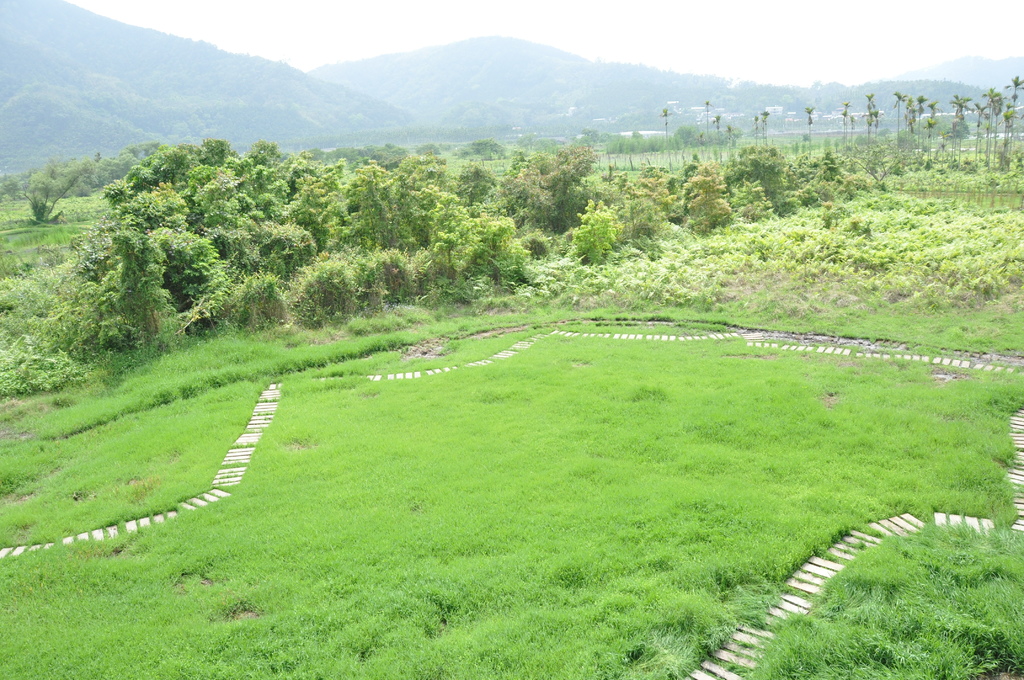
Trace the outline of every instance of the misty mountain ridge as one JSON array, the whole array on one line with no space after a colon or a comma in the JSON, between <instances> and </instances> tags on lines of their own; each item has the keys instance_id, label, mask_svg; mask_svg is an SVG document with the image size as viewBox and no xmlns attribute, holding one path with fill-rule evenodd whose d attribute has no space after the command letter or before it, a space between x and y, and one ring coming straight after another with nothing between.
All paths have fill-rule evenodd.
<instances>
[{"instance_id":1,"label":"misty mountain ridge","mask_svg":"<svg viewBox=\"0 0 1024 680\"><path fill-rule=\"evenodd\" d=\"M261 138L282 139L410 123L408 116L390 105L335 84L324 82L280 62L225 52L211 45L117 22L59 0L0 0L0 168L37 163L51 155L71 156L99 152L114 153L126 145L152 139L175 141L220 137L245 145Z\"/></svg>"}]
</instances>

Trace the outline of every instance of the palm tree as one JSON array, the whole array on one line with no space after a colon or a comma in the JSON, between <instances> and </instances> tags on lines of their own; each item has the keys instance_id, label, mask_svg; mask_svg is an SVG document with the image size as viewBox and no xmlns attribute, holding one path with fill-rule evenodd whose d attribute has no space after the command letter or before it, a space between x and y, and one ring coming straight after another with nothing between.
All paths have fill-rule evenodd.
<instances>
[{"instance_id":1,"label":"palm tree","mask_svg":"<svg viewBox=\"0 0 1024 680\"><path fill-rule=\"evenodd\" d=\"M848 145L847 138L847 127L849 116L850 118L849 109L851 102L843 102L843 110L842 115L844 123L844 146Z\"/></svg>"},{"instance_id":2,"label":"palm tree","mask_svg":"<svg viewBox=\"0 0 1024 680\"><path fill-rule=\"evenodd\" d=\"M1012 90L1011 103L1010 108L1015 111L1018 98L1018 90L1024 88L1024 79L1018 76L1011 78L1011 84L1003 89ZM1012 139L1011 137L1010 149L1012 152ZM1012 120L1009 125L1012 129Z\"/></svg>"},{"instance_id":3,"label":"palm tree","mask_svg":"<svg viewBox=\"0 0 1024 680\"><path fill-rule=\"evenodd\" d=\"M808 141L810 141L811 133L811 128L813 124L813 114L815 110L815 107L805 107L805 113L807 114L808 134Z\"/></svg>"},{"instance_id":4,"label":"palm tree","mask_svg":"<svg viewBox=\"0 0 1024 680\"><path fill-rule=\"evenodd\" d=\"M987 105L988 121L986 129L986 168L990 168L991 140L992 136L997 133L996 124L995 122L1002 113L1002 94L993 88L990 88L984 95Z\"/></svg>"},{"instance_id":5,"label":"palm tree","mask_svg":"<svg viewBox=\"0 0 1024 680\"><path fill-rule=\"evenodd\" d=\"M964 113L972 99L969 97L965 97L955 94L953 98L950 102L954 108L954 117L952 125L952 130L954 147L956 151L956 159L958 167L960 162L960 153L961 141L958 133L959 127L964 121Z\"/></svg>"},{"instance_id":6,"label":"palm tree","mask_svg":"<svg viewBox=\"0 0 1024 680\"><path fill-rule=\"evenodd\" d=\"M868 133L868 138L870 139L871 122L874 118L875 105L874 105L875 93L870 93L865 95L867 102L867 113L866 117L868 121L867 129Z\"/></svg>"},{"instance_id":7,"label":"palm tree","mask_svg":"<svg viewBox=\"0 0 1024 680\"><path fill-rule=\"evenodd\" d=\"M668 130L669 120L671 113L668 108L663 108L662 112L658 116L664 118L666 145L666 150L668 146L669 134Z\"/></svg>"},{"instance_id":8,"label":"palm tree","mask_svg":"<svg viewBox=\"0 0 1024 680\"><path fill-rule=\"evenodd\" d=\"M896 133L897 145L899 145L899 129L900 107L902 105L905 95L898 91L895 91L893 94L896 100L895 106L893 107L897 110L896 125Z\"/></svg>"},{"instance_id":9,"label":"palm tree","mask_svg":"<svg viewBox=\"0 0 1024 680\"><path fill-rule=\"evenodd\" d=\"M705 132L709 134L710 112L711 104L710 100L705 100L705 118L706 128Z\"/></svg>"},{"instance_id":10,"label":"palm tree","mask_svg":"<svg viewBox=\"0 0 1024 680\"><path fill-rule=\"evenodd\" d=\"M764 137L765 144L768 145L768 129L767 124L770 113L766 110L761 113L762 123L762 129Z\"/></svg>"},{"instance_id":11,"label":"palm tree","mask_svg":"<svg viewBox=\"0 0 1024 680\"><path fill-rule=\"evenodd\" d=\"M977 116L976 131L976 137L975 160L977 164L980 152L981 142L980 132L983 118L987 110L987 106L978 102L974 102L974 112Z\"/></svg>"}]
</instances>

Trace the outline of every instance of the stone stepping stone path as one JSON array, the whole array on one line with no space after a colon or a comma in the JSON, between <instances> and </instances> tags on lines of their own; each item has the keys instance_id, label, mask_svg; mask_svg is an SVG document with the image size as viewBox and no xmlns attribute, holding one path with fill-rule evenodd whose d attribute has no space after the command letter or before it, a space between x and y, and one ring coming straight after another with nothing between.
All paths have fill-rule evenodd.
<instances>
[{"instance_id":1,"label":"stone stepping stone path","mask_svg":"<svg viewBox=\"0 0 1024 680\"><path fill-rule=\"evenodd\" d=\"M100 541L117 538L122 530L127 534L138 532L148 527L175 519L179 515L178 510L192 511L212 505L232 495L222 487L238 485L255 450L254 446L264 430L271 422L281 394L279 384L272 384L261 394L245 432L236 442L236 447L229 450L213 480L210 490L178 503L177 509L129 520L120 525L115 525L84 532L63 538L60 544L69 545L79 541ZM55 543L0 548L0 559L18 556L25 553L53 547ZM246 445L243 449L238 445Z\"/></svg>"},{"instance_id":2,"label":"stone stepping stone path","mask_svg":"<svg viewBox=\"0 0 1024 680\"><path fill-rule=\"evenodd\" d=\"M920 362L953 367L996 372L1004 371L1008 373L1014 372L1014 368L957 359L919 355L857 352L854 357L889 360L894 359ZM851 349L838 346L820 345L794 345L786 344L781 346L777 343L761 342L747 342L748 347L770 348L774 349L851 356ZM1024 418L1020 425L1024 430Z\"/></svg>"},{"instance_id":3,"label":"stone stepping stone path","mask_svg":"<svg viewBox=\"0 0 1024 680\"><path fill-rule=\"evenodd\" d=\"M546 334L535 335L528 340L516 342L510 349L499 352L487 359L466 363L465 367L487 366L501 360L511 358L523 350L527 349L541 339L554 336L590 338L666 341L687 341L717 339L727 340L735 338L752 339L759 339L763 337L760 333L710 333L706 335L696 336L653 335L645 334L611 334L570 332L557 330ZM458 369L457 365L438 369L433 369L422 372L408 372L404 373L371 375L365 376L371 381L413 379L446 373Z\"/></svg>"},{"instance_id":4,"label":"stone stepping stone path","mask_svg":"<svg viewBox=\"0 0 1024 680\"><path fill-rule=\"evenodd\" d=\"M768 608L766 620L770 627L790 617L809 614L814 604L809 598L819 593L826 581L837 573L864 551L881 543L885 537L914 534L926 524L908 513L869 524L868 528L876 534L852 530L828 550L829 558L811 557L785 582L792 592L784 592L776 604ZM689 677L695 680L742 680L742 672L756 668L765 648L776 635L769 631L740 625L725 645L712 653L711 658L702 662L701 667L691 672Z\"/></svg>"}]
</instances>

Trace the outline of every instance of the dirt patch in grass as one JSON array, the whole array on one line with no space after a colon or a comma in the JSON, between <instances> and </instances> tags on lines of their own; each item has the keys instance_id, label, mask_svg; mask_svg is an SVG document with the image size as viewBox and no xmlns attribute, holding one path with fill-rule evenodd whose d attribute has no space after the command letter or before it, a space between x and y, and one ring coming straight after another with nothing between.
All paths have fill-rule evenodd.
<instances>
[{"instance_id":1,"label":"dirt patch in grass","mask_svg":"<svg viewBox=\"0 0 1024 680\"><path fill-rule=\"evenodd\" d=\"M26 495L12 494L0 498L0 506L13 506L22 504L35 497L36 493L31 493Z\"/></svg>"},{"instance_id":2,"label":"dirt patch in grass","mask_svg":"<svg viewBox=\"0 0 1024 680\"><path fill-rule=\"evenodd\" d=\"M939 383L944 383L956 380L964 380L969 379L969 376L965 374L946 371L941 369L932 370L932 376L935 381Z\"/></svg>"},{"instance_id":3,"label":"dirt patch in grass","mask_svg":"<svg viewBox=\"0 0 1024 680\"><path fill-rule=\"evenodd\" d=\"M727 358L750 359L756 359L770 361L777 360L780 356L776 354L769 355L747 354L740 354L738 355L731 355Z\"/></svg>"},{"instance_id":4,"label":"dirt patch in grass","mask_svg":"<svg viewBox=\"0 0 1024 680\"><path fill-rule=\"evenodd\" d=\"M29 432L19 432L4 428L0 428L0 440L20 440L22 441L34 438L33 434Z\"/></svg>"},{"instance_id":5,"label":"dirt patch in grass","mask_svg":"<svg viewBox=\"0 0 1024 680\"><path fill-rule=\"evenodd\" d=\"M840 399L838 395L831 392L829 392L822 395L821 399L826 408L830 410L833 409Z\"/></svg>"},{"instance_id":6,"label":"dirt patch in grass","mask_svg":"<svg viewBox=\"0 0 1024 680\"><path fill-rule=\"evenodd\" d=\"M433 339L410 347L402 354L402 361L408 361L414 359L428 359L439 358L447 354L443 340L437 339Z\"/></svg>"},{"instance_id":7,"label":"dirt patch in grass","mask_svg":"<svg viewBox=\"0 0 1024 680\"><path fill-rule=\"evenodd\" d=\"M467 336L470 339L481 339L499 336L511 333L518 332L529 329L531 327L527 325L523 325L521 326L495 329L478 333L473 335Z\"/></svg>"}]
</instances>

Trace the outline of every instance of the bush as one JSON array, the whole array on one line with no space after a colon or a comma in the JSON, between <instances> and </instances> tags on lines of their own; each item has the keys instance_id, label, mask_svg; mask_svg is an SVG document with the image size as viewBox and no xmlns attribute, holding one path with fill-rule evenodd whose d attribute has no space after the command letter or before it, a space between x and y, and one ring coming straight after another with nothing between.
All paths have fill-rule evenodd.
<instances>
[{"instance_id":1,"label":"bush","mask_svg":"<svg viewBox=\"0 0 1024 680\"><path fill-rule=\"evenodd\" d=\"M234 287L224 306L224 316L230 323L250 329L255 329L283 322L286 318L286 305L280 278L272 274L255 274L244 278Z\"/></svg>"},{"instance_id":2,"label":"bush","mask_svg":"<svg viewBox=\"0 0 1024 680\"><path fill-rule=\"evenodd\" d=\"M86 369L59 350L43 351L30 337L26 336L7 347L0 347L0 397L9 397L43 391L54 391L83 380Z\"/></svg>"},{"instance_id":3,"label":"bush","mask_svg":"<svg viewBox=\"0 0 1024 680\"><path fill-rule=\"evenodd\" d=\"M622 231L622 227L616 219L614 212L602 203L595 204L591 200L587 206L586 211L580 216L581 220L580 226L573 232L572 241L573 254L582 261L589 264L601 264L611 252L615 242Z\"/></svg>"}]
</instances>

